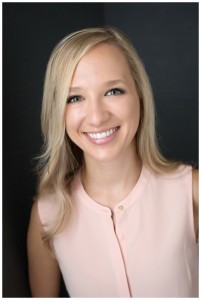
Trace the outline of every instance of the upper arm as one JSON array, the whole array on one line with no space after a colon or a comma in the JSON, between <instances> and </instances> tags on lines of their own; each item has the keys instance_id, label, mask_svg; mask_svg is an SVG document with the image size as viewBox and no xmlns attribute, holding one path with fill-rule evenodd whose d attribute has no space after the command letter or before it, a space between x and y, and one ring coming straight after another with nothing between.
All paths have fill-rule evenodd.
<instances>
[{"instance_id":1,"label":"upper arm","mask_svg":"<svg viewBox=\"0 0 201 300\"><path fill-rule=\"evenodd\" d=\"M43 228L40 221L38 213L38 206L36 201L32 208L27 238L28 265L29 273L29 279L32 297L58 297L60 289L60 273L58 264L56 260L48 249L44 244L42 240L42 236Z\"/></svg>"},{"instance_id":2,"label":"upper arm","mask_svg":"<svg viewBox=\"0 0 201 300\"><path fill-rule=\"evenodd\" d=\"M199 173L197 169L193 169L192 175L193 187L193 204L194 220L194 224L195 230L196 240L198 240L199 220L199 214L198 216L199 210L199 195L198 191L199 181L199 176L198 178Z\"/></svg>"}]
</instances>

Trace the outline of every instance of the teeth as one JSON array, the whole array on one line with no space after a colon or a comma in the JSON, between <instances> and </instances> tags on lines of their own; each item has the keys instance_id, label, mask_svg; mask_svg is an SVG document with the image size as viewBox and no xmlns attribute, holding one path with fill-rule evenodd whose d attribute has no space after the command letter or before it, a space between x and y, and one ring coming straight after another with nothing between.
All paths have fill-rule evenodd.
<instances>
[{"instance_id":1,"label":"teeth","mask_svg":"<svg viewBox=\"0 0 201 300\"><path fill-rule=\"evenodd\" d=\"M113 134L117 129L117 127L114 128L100 133L87 133L87 135L94 139L102 139L107 137Z\"/></svg>"}]
</instances>

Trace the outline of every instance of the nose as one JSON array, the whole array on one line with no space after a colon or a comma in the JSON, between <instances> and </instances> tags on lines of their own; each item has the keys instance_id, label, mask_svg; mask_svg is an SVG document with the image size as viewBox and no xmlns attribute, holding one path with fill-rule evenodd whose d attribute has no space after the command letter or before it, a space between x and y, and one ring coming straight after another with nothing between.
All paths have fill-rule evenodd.
<instances>
[{"instance_id":1,"label":"nose","mask_svg":"<svg viewBox=\"0 0 201 300\"><path fill-rule=\"evenodd\" d=\"M107 106L102 99L99 98L95 99L93 98L92 100L88 102L87 113L87 117L89 125L95 127L99 127L103 124L109 119L110 115L110 113L107 107Z\"/></svg>"}]
</instances>

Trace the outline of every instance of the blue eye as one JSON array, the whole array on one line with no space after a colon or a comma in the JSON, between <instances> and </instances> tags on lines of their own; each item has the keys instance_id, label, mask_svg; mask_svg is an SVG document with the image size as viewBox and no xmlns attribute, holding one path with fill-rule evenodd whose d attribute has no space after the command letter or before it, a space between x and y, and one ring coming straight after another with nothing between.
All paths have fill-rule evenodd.
<instances>
[{"instance_id":1,"label":"blue eye","mask_svg":"<svg viewBox=\"0 0 201 300\"><path fill-rule=\"evenodd\" d=\"M66 102L69 103L74 103L78 102L82 100L82 97L78 95L76 95L68 97Z\"/></svg>"},{"instance_id":2,"label":"blue eye","mask_svg":"<svg viewBox=\"0 0 201 300\"><path fill-rule=\"evenodd\" d=\"M113 96L123 94L126 92L122 89L118 88L114 88L112 89L111 89L108 91L106 93L107 96Z\"/></svg>"}]
</instances>

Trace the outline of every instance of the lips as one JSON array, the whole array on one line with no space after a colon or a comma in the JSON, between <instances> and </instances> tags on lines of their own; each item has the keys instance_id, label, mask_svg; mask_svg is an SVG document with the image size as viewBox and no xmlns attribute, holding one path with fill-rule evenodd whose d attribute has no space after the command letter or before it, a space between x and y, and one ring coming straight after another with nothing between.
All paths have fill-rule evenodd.
<instances>
[{"instance_id":1,"label":"lips","mask_svg":"<svg viewBox=\"0 0 201 300\"><path fill-rule=\"evenodd\" d=\"M97 144L100 144L110 142L116 134L117 131L119 130L120 126L117 126L103 131L97 132L84 132L85 135L93 142Z\"/></svg>"},{"instance_id":2,"label":"lips","mask_svg":"<svg viewBox=\"0 0 201 300\"><path fill-rule=\"evenodd\" d=\"M90 132L85 133L91 138L94 139L103 139L107 137L112 135L116 130L117 132L118 127L114 127L114 128L109 129L105 131L97 132L96 133L92 132L88 133Z\"/></svg>"}]
</instances>

